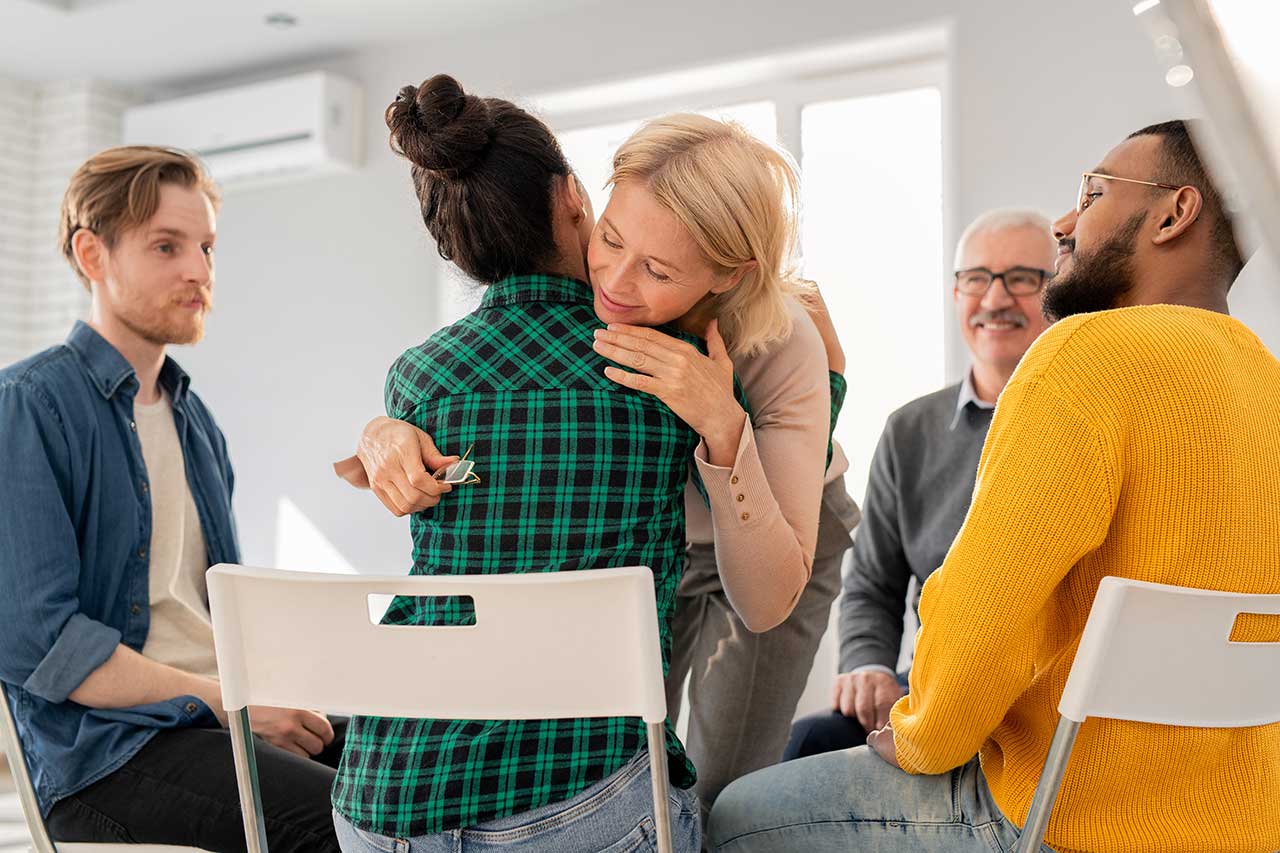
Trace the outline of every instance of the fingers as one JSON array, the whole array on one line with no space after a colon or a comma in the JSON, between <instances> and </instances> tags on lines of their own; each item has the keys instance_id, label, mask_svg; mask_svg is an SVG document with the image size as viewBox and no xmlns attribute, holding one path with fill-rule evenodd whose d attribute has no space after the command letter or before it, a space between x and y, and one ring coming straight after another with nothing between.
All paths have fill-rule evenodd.
<instances>
[{"instance_id":1,"label":"fingers","mask_svg":"<svg viewBox=\"0 0 1280 853\"><path fill-rule=\"evenodd\" d=\"M403 499L398 495L393 499L383 487L375 483L370 486L374 494L387 510L397 517L402 517L410 512L410 510L402 508Z\"/></svg>"},{"instance_id":2,"label":"fingers","mask_svg":"<svg viewBox=\"0 0 1280 853\"><path fill-rule=\"evenodd\" d=\"M842 715L846 717L856 717L856 704L858 693L856 682L852 676L847 675L842 677L843 679L840 698L839 699L839 709Z\"/></svg>"},{"instance_id":3,"label":"fingers","mask_svg":"<svg viewBox=\"0 0 1280 853\"><path fill-rule=\"evenodd\" d=\"M274 740L270 738L266 738L268 742L286 751L305 759L309 759L312 755L303 748L292 741L280 740Z\"/></svg>"},{"instance_id":4,"label":"fingers","mask_svg":"<svg viewBox=\"0 0 1280 853\"><path fill-rule=\"evenodd\" d=\"M876 723L875 689L865 679L855 677L855 682L858 686L855 702L855 712L858 720L864 729L869 732L879 728Z\"/></svg>"},{"instance_id":5,"label":"fingers","mask_svg":"<svg viewBox=\"0 0 1280 853\"><path fill-rule=\"evenodd\" d=\"M356 454L333 463L334 472L351 485L357 488L368 489L370 485L366 470Z\"/></svg>"},{"instance_id":6,"label":"fingers","mask_svg":"<svg viewBox=\"0 0 1280 853\"><path fill-rule=\"evenodd\" d=\"M642 342L668 348L681 346L685 344L678 339L650 327L638 326L616 323L612 323L607 326L608 332L619 335L624 335Z\"/></svg>"},{"instance_id":7,"label":"fingers","mask_svg":"<svg viewBox=\"0 0 1280 853\"><path fill-rule=\"evenodd\" d=\"M900 767L896 757L896 749L892 727L885 727L868 733L867 744L883 760L895 767Z\"/></svg>"},{"instance_id":8,"label":"fingers","mask_svg":"<svg viewBox=\"0 0 1280 853\"><path fill-rule=\"evenodd\" d=\"M320 739L322 746L326 746L334 740L335 734L332 725L326 716L320 713L312 711L302 711L300 722L305 729Z\"/></svg>"},{"instance_id":9,"label":"fingers","mask_svg":"<svg viewBox=\"0 0 1280 853\"><path fill-rule=\"evenodd\" d=\"M605 368L604 375L616 383L635 390L656 395L657 384L653 377L644 374L632 373L610 366Z\"/></svg>"},{"instance_id":10,"label":"fingers","mask_svg":"<svg viewBox=\"0 0 1280 853\"><path fill-rule=\"evenodd\" d=\"M431 436L424 431L418 430L418 438L421 459L427 471L434 471L458 461L460 457L454 456L445 456L437 449Z\"/></svg>"},{"instance_id":11,"label":"fingers","mask_svg":"<svg viewBox=\"0 0 1280 853\"><path fill-rule=\"evenodd\" d=\"M718 330L718 320L713 319L708 325L706 333L706 341L709 355L714 361L729 360L729 356L723 339Z\"/></svg>"},{"instance_id":12,"label":"fingers","mask_svg":"<svg viewBox=\"0 0 1280 853\"><path fill-rule=\"evenodd\" d=\"M593 348L599 354L619 364L653 373L661 373L664 367L671 367L687 362L692 358L700 355L692 346L658 333L665 342L649 341L636 336L609 330L596 330Z\"/></svg>"},{"instance_id":13,"label":"fingers","mask_svg":"<svg viewBox=\"0 0 1280 853\"><path fill-rule=\"evenodd\" d=\"M895 680L891 682L878 682L876 688L876 728L882 728L889 724L891 710L898 700L905 694L901 687Z\"/></svg>"},{"instance_id":14,"label":"fingers","mask_svg":"<svg viewBox=\"0 0 1280 853\"><path fill-rule=\"evenodd\" d=\"M303 750L304 757L318 755L324 748L324 743L321 738L299 723L290 733L293 744Z\"/></svg>"}]
</instances>

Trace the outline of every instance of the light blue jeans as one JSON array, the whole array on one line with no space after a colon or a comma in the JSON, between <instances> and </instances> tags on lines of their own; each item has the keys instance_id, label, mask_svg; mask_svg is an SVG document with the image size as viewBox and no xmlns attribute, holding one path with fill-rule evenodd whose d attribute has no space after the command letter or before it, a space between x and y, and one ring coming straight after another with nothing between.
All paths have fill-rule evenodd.
<instances>
[{"instance_id":1,"label":"light blue jeans","mask_svg":"<svg viewBox=\"0 0 1280 853\"><path fill-rule=\"evenodd\" d=\"M1015 847L1020 830L1001 814L988 789L977 759L945 775L914 777L886 763L865 746L795 760L752 773L728 786L720 795L712 811L708 829L709 849L726 853L754 853L758 851L821 853L1006 853Z\"/></svg>"},{"instance_id":2,"label":"light blue jeans","mask_svg":"<svg viewBox=\"0 0 1280 853\"><path fill-rule=\"evenodd\" d=\"M362 831L335 812L334 822L342 853L518 853L522 851L554 851L558 853L628 853L657 850L648 754L643 749L625 767L571 799L466 829L409 838L393 838ZM695 793L672 788L669 793L674 852L698 853L702 841L698 803Z\"/></svg>"}]
</instances>

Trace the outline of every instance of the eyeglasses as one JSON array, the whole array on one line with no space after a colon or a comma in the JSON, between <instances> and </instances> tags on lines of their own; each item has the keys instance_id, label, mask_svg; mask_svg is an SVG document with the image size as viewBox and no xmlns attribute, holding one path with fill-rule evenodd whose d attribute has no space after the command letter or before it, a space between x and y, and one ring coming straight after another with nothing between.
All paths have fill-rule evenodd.
<instances>
[{"instance_id":1,"label":"eyeglasses","mask_svg":"<svg viewBox=\"0 0 1280 853\"><path fill-rule=\"evenodd\" d=\"M1082 213L1091 206L1093 198L1101 193L1089 193L1089 180L1092 178L1130 183L1172 190L1180 190L1181 186L1120 177L1108 174L1092 172L1084 172L1082 176L1077 200L1076 211L1077 215Z\"/></svg>"},{"instance_id":2,"label":"eyeglasses","mask_svg":"<svg viewBox=\"0 0 1280 853\"><path fill-rule=\"evenodd\" d=\"M996 278L1002 280L1006 292L1011 296L1024 296L1039 293L1046 279L1052 277L1052 273L1046 270L1028 267L1017 266L998 273L984 267L977 267L960 270L955 273L956 288L965 295L984 296Z\"/></svg>"},{"instance_id":3,"label":"eyeglasses","mask_svg":"<svg viewBox=\"0 0 1280 853\"><path fill-rule=\"evenodd\" d=\"M481 482L480 477L474 473L475 461L467 458L475 445L468 448L459 461L453 463L434 475L437 479L446 484L475 484Z\"/></svg>"}]
</instances>

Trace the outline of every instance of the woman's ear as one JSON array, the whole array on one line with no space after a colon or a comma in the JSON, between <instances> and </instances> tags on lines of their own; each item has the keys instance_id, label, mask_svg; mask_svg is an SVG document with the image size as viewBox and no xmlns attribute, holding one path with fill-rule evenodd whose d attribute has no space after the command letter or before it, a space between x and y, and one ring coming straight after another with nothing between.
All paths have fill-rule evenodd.
<instances>
[{"instance_id":1,"label":"woman's ear","mask_svg":"<svg viewBox=\"0 0 1280 853\"><path fill-rule=\"evenodd\" d=\"M1199 191L1193 187L1185 186L1176 192L1161 211L1162 215L1160 226L1152 240L1155 245L1163 245L1171 242L1180 236L1196 222L1202 209L1203 200Z\"/></svg>"},{"instance_id":2,"label":"woman's ear","mask_svg":"<svg viewBox=\"0 0 1280 853\"><path fill-rule=\"evenodd\" d=\"M747 274L758 269L759 265L758 261L751 260L733 269L723 281L712 288L711 292L717 294L725 293L737 286Z\"/></svg>"},{"instance_id":3,"label":"woman's ear","mask_svg":"<svg viewBox=\"0 0 1280 853\"><path fill-rule=\"evenodd\" d=\"M586 215L586 205L584 200L586 196L585 189L575 174L571 172L564 178L562 185L563 200L574 224L581 222Z\"/></svg>"}]
</instances>

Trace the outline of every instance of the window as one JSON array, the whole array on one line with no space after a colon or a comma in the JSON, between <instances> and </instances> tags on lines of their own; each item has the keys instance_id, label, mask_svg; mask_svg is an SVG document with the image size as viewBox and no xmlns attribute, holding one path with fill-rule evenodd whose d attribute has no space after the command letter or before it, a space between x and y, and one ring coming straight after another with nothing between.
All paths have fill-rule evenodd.
<instances>
[{"instance_id":1,"label":"window","mask_svg":"<svg viewBox=\"0 0 1280 853\"><path fill-rule=\"evenodd\" d=\"M802 108L803 221L801 235L805 275L818 283L833 317L847 360L848 396L835 433L849 460L848 489L855 496L864 493L872 454L887 416L909 400L938 389L945 383L945 326L949 321L944 280L940 275L942 254L941 98L937 87L813 103Z\"/></svg>"}]
</instances>

